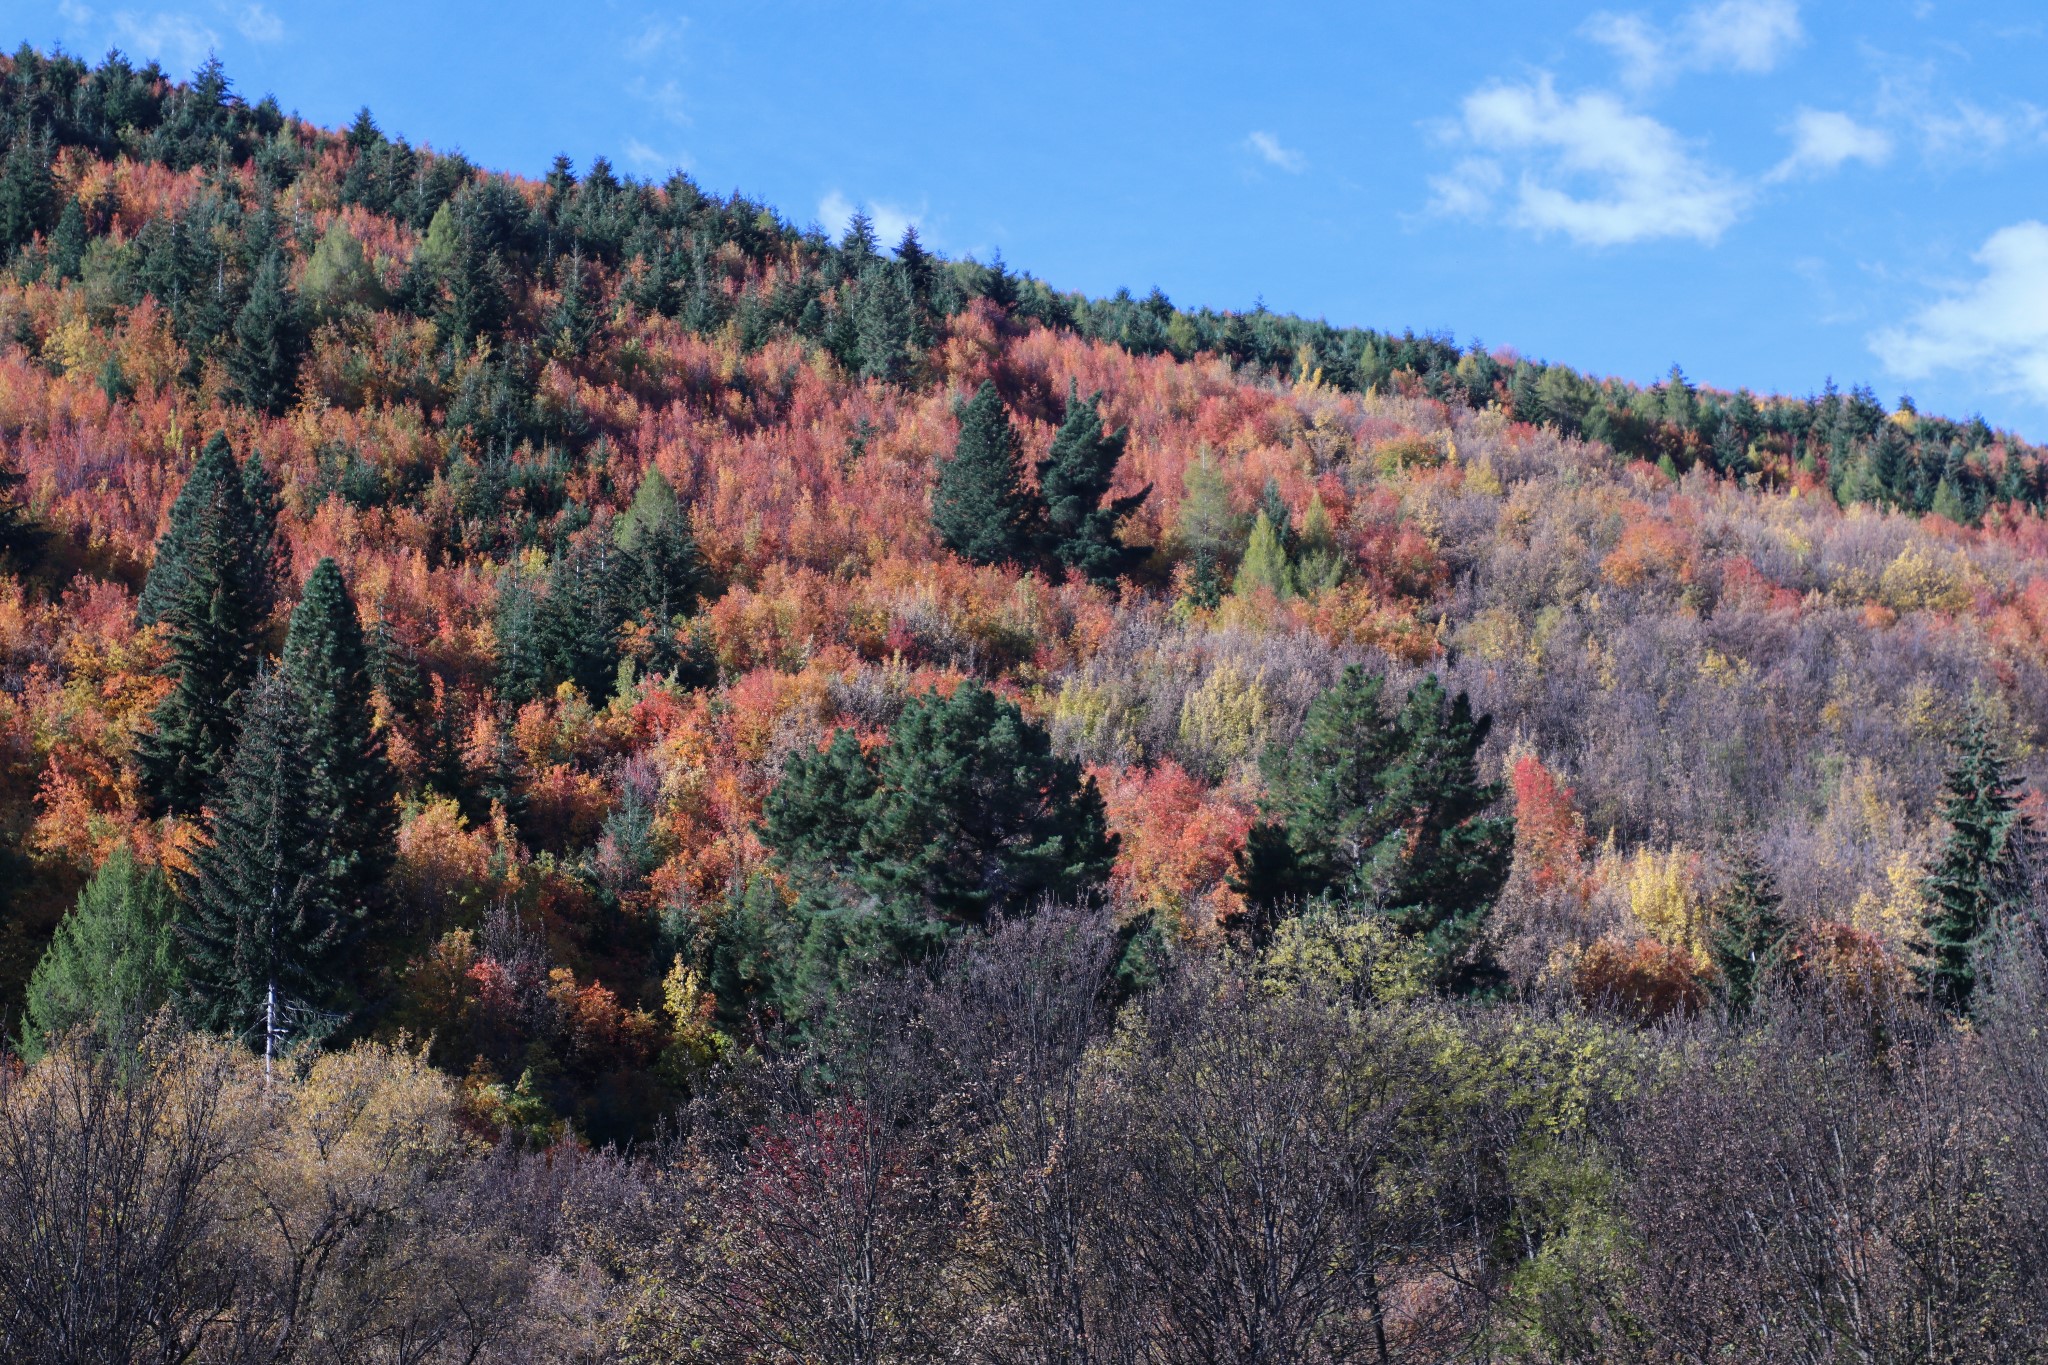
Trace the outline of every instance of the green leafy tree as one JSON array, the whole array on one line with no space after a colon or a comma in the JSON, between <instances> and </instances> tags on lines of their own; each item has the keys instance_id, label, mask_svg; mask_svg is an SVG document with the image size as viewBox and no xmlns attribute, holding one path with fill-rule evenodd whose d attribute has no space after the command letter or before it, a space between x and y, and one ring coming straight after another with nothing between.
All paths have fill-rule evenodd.
<instances>
[{"instance_id":1,"label":"green leafy tree","mask_svg":"<svg viewBox=\"0 0 2048 1365\"><path fill-rule=\"evenodd\" d=\"M1297 739L1269 750L1263 763L1268 787L1261 824L1254 829L1232 880L1251 905L1254 925L1274 923L1289 899L1334 896L1382 915L1422 944L1447 983L1475 985L1480 969L1467 958L1510 870L1513 817L1493 814L1503 790L1478 778L1477 758L1490 728L1490 718L1473 716L1466 696L1450 697L1433 674L1411 689L1398 713L1388 717L1382 704L1383 681L1352 665L1337 685L1312 704Z\"/></svg>"},{"instance_id":2,"label":"green leafy tree","mask_svg":"<svg viewBox=\"0 0 2048 1365\"><path fill-rule=\"evenodd\" d=\"M954 455L941 462L932 502L932 520L944 545L976 564L1023 563L1031 558L1039 520L1037 503L1024 481L1017 436L994 383L985 381L973 399L959 409L960 431Z\"/></svg>"},{"instance_id":3,"label":"green leafy tree","mask_svg":"<svg viewBox=\"0 0 2048 1365\"><path fill-rule=\"evenodd\" d=\"M1744 846L1735 856L1732 882L1718 908L1708 947L1727 1003L1737 1012L1749 1009L1760 986L1783 962L1792 929L1781 913L1781 900L1773 878L1752 850Z\"/></svg>"},{"instance_id":4,"label":"green leafy tree","mask_svg":"<svg viewBox=\"0 0 2048 1365\"><path fill-rule=\"evenodd\" d=\"M336 884L327 854L328 833L319 810L306 798L317 782L305 704L283 673L272 673L252 690L242 734L224 774L219 798L213 803L207 842L195 857L193 871L183 884L183 973L187 1013L200 1026L241 1036L319 1032L321 1020L347 1004L348 957L360 924L346 909L351 889Z\"/></svg>"},{"instance_id":5,"label":"green leafy tree","mask_svg":"<svg viewBox=\"0 0 2048 1365\"><path fill-rule=\"evenodd\" d=\"M383 736L374 725L371 661L355 604L336 563L323 557L309 577L287 633L281 667L303 710L311 779L303 796L322 835L326 881L334 887L337 912L366 923L382 904L385 879L394 856L397 825L396 776L386 755Z\"/></svg>"},{"instance_id":6,"label":"green leafy tree","mask_svg":"<svg viewBox=\"0 0 2048 1365\"><path fill-rule=\"evenodd\" d=\"M1947 775L1942 817L1949 830L1922 884L1927 906L1923 915L1920 978L1931 999L1958 1015L1969 1012L1976 985L1978 953L2019 904L2023 893L2024 852L2033 832L2018 809L2009 775L1981 710L1974 710L1958 743L1955 760Z\"/></svg>"},{"instance_id":7,"label":"green leafy tree","mask_svg":"<svg viewBox=\"0 0 2048 1365\"><path fill-rule=\"evenodd\" d=\"M74 908L65 917L29 981L19 1042L25 1056L34 1059L53 1040L75 1029L88 1028L109 1040L132 1036L155 1011L175 997L179 984L175 936L176 903L166 879L157 870L140 865L124 846L109 856L83 890Z\"/></svg>"},{"instance_id":8,"label":"green leafy tree","mask_svg":"<svg viewBox=\"0 0 2048 1365\"><path fill-rule=\"evenodd\" d=\"M1100 393L1081 400L1077 385L1071 382L1063 419L1046 459L1037 465L1048 559L1059 567L1078 571L1096 583L1113 583L1135 568L1150 554L1149 548L1128 546L1119 539L1118 527L1149 498L1151 486L1121 498L1108 496L1127 442L1127 430L1106 433L1099 410Z\"/></svg>"},{"instance_id":9,"label":"green leafy tree","mask_svg":"<svg viewBox=\"0 0 2048 1365\"><path fill-rule=\"evenodd\" d=\"M282 253L274 250L267 254L254 276L247 301L233 323L234 344L227 357L229 374L238 396L249 405L274 416L286 411L295 395L299 360L304 347L304 331L296 302L286 278Z\"/></svg>"},{"instance_id":10,"label":"green leafy tree","mask_svg":"<svg viewBox=\"0 0 2048 1365\"><path fill-rule=\"evenodd\" d=\"M246 498L243 480L224 437L217 434L208 444L179 498L142 596L142 616L160 620L168 633L174 687L154 713L152 727L138 748L145 780L162 808L176 814L197 814L235 741L238 701L257 673L261 636L270 610L269 529Z\"/></svg>"}]
</instances>

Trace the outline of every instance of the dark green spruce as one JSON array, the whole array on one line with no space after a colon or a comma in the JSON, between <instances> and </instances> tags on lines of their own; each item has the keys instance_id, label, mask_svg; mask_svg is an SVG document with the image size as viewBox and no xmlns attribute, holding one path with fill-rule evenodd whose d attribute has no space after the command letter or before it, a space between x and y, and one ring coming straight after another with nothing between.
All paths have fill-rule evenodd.
<instances>
[{"instance_id":1,"label":"dark green spruce","mask_svg":"<svg viewBox=\"0 0 2048 1365\"><path fill-rule=\"evenodd\" d=\"M179 982L175 936L176 903L162 873L140 864L124 846L110 855L83 889L74 908L66 915L29 981L19 1041L24 1055L33 1058L59 1037L82 1028L109 1042L133 1038L155 1011L174 998Z\"/></svg>"},{"instance_id":2,"label":"dark green spruce","mask_svg":"<svg viewBox=\"0 0 2048 1365\"><path fill-rule=\"evenodd\" d=\"M2013 784L1982 710L1973 710L1956 747L1955 760L1947 775L1941 815L1949 830L1922 884L1927 905L1922 920L1920 980L1932 1001L1952 1013L1968 1014L1976 990L1980 951L2022 901L2025 868L2022 856L2032 832L2016 803Z\"/></svg>"},{"instance_id":3,"label":"dark green spruce","mask_svg":"<svg viewBox=\"0 0 2048 1365\"><path fill-rule=\"evenodd\" d=\"M1446 985L1477 987L1486 971L1472 952L1509 871L1513 847L1513 817L1493 814L1503 789L1479 779L1477 759L1490 729L1490 717L1475 717L1464 694L1451 698L1433 674L1412 687L1398 712L1389 717L1382 706L1383 681L1356 666L1310 707L1297 740L1269 751L1264 760L1268 789L1261 822L1252 829L1233 881L1251 905L1253 933L1265 932L1293 904L1317 897L1334 898L1385 918L1425 947Z\"/></svg>"},{"instance_id":4,"label":"dark green spruce","mask_svg":"<svg viewBox=\"0 0 2048 1365\"><path fill-rule=\"evenodd\" d=\"M1792 929L1781 912L1781 900L1773 878L1752 849L1744 846L1735 855L1731 883L1718 908L1708 945L1723 997L1731 1009L1741 1013L1753 1004L1760 988L1784 962Z\"/></svg>"},{"instance_id":5,"label":"dark green spruce","mask_svg":"<svg viewBox=\"0 0 2048 1365\"><path fill-rule=\"evenodd\" d=\"M1071 380L1063 420L1046 458L1036 466L1044 511L1045 549L1050 568L1076 570L1096 583L1112 583L1134 570L1150 553L1149 547L1124 545L1117 528L1150 497L1151 486L1121 498L1109 496L1128 438L1127 428L1107 433L1100 414L1100 393L1083 400Z\"/></svg>"},{"instance_id":6,"label":"dark green spruce","mask_svg":"<svg viewBox=\"0 0 2048 1365\"><path fill-rule=\"evenodd\" d=\"M360 921L349 911L354 889L338 884L329 859L329 830L310 795L318 782L307 707L282 671L263 678L249 697L243 730L212 807L208 836L181 888L185 906L183 946L184 999L189 1016L202 1027L252 1039L261 1049L273 989L282 1030L297 1037L324 1033L350 1004L348 986Z\"/></svg>"},{"instance_id":7,"label":"dark green spruce","mask_svg":"<svg viewBox=\"0 0 2048 1365\"><path fill-rule=\"evenodd\" d=\"M932 522L944 545L975 564L1028 563L1033 557L1039 522L1037 501L1025 484L1018 437L993 382L984 382L972 400L959 408L960 433L953 456L941 462L932 501Z\"/></svg>"},{"instance_id":8,"label":"dark green spruce","mask_svg":"<svg viewBox=\"0 0 2048 1365\"><path fill-rule=\"evenodd\" d=\"M261 637L271 606L270 528L245 495L243 476L224 437L217 434L208 443L178 499L142 596L140 615L146 621L160 621L168 634L174 687L153 715L151 728L138 747L145 782L162 810L185 815L197 814L235 741L239 701L259 669Z\"/></svg>"},{"instance_id":9,"label":"dark green spruce","mask_svg":"<svg viewBox=\"0 0 2048 1365\"><path fill-rule=\"evenodd\" d=\"M332 886L336 912L365 926L373 921L384 903L384 883L394 855L398 817L394 801L397 783L381 734L375 727L371 661L354 600L335 561L324 557L312 571L291 621L282 656L282 673L303 707L310 773L304 799L320 833L326 880Z\"/></svg>"}]
</instances>

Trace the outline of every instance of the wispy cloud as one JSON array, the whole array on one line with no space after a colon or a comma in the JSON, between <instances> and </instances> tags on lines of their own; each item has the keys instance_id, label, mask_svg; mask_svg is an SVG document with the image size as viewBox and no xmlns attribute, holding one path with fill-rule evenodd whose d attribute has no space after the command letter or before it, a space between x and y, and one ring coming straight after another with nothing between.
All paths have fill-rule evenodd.
<instances>
[{"instance_id":1,"label":"wispy cloud","mask_svg":"<svg viewBox=\"0 0 2048 1365\"><path fill-rule=\"evenodd\" d=\"M655 60L681 38L688 26L688 18L649 17L631 33L624 46L624 53L629 60L645 63Z\"/></svg>"},{"instance_id":2,"label":"wispy cloud","mask_svg":"<svg viewBox=\"0 0 2048 1365\"><path fill-rule=\"evenodd\" d=\"M818 206L819 221L834 236L841 231L858 210L865 209L872 222L877 238L886 248L899 241L907 228L914 225L923 233L926 210L923 206L913 209L878 201L860 204L848 198L842 191L834 189L822 197Z\"/></svg>"},{"instance_id":3,"label":"wispy cloud","mask_svg":"<svg viewBox=\"0 0 2048 1365\"><path fill-rule=\"evenodd\" d=\"M1802 108L1795 113L1789 128L1793 141L1793 149L1765 178L1766 182L1778 182L1801 176L1823 174L1837 170L1850 161L1860 161L1876 167L1888 160L1893 149L1892 138L1882 130L1861 124L1846 113Z\"/></svg>"},{"instance_id":4,"label":"wispy cloud","mask_svg":"<svg viewBox=\"0 0 2048 1365\"><path fill-rule=\"evenodd\" d=\"M660 151L637 137L628 137L624 145L624 157L627 162L650 174L662 173L677 170L689 171L694 161L685 153Z\"/></svg>"},{"instance_id":5,"label":"wispy cloud","mask_svg":"<svg viewBox=\"0 0 2048 1365\"><path fill-rule=\"evenodd\" d=\"M235 14L234 21L236 29L242 36L250 41L262 44L278 42L283 38L285 30L282 21L261 3L245 5Z\"/></svg>"},{"instance_id":6,"label":"wispy cloud","mask_svg":"<svg viewBox=\"0 0 2048 1365\"><path fill-rule=\"evenodd\" d=\"M1927 57L1903 58L1868 49L1866 55L1878 72L1876 112L1890 123L1903 128L1928 160L1946 163L1962 159L1986 163L2016 148L2040 146L2048 137L2048 111L2026 100L2006 100L1990 105L1948 90L1936 63Z\"/></svg>"},{"instance_id":7,"label":"wispy cloud","mask_svg":"<svg viewBox=\"0 0 2048 1365\"><path fill-rule=\"evenodd\" d=\"M687 100L680 82L674 79L658 82L651 81L643 77L636 77L624 85L625 92L668 122L678 126L689 126L692 121L688 112Z\"/></svg>"},{"instance_id":8,"label":"wispy cloud","mask_svg":"<svg viewBox=\"0 0 2048 1365\"><path fill-rule=\"evenodd\" d=\"M1587 37L1611 50L1621 62L1624 83L1642 90L1677 71L1735 71L1756 74L1772 70L1805 38L1796 0L1723 0L1719 3L1694 7L1668 29L1656 26L1638 14L1602 12L1589 19L1581 30Z\"/></svg>"},{"instance_id":9,"label":"wispy cloud","mask_svg":"<svg viewBox=\"0 0 2048 1365\"><path fill-rule=\"evenodd\" d=\"M2048 404L2048 225L2031 219L1996 231L1973 258L1983 271L1976 280L1957 285L1946 296L1918 311L1901 325L1878 332L1869 339L1872 349L1891 372L1911 381L1948 369L1983 377L1995 388Z\"/></svg>"},{"instance_id":10,"label":"wispy cloud","mask_svg":"<svg viewBox=\"0 0 2048 1365\"><path fill-rule=\"evenodd\" d=\"M1269 165L1291 174L1299 174L1307 168L1306 158L1301 152L1284 146L1275 135L1264 131L1252 131L1244 141L1244 145Z\"/></svg>"},{"instance_id":11,"label":"wispy cloud","mask_svg":"<svg viewBox=\"0 0 2048 1365\"><path fill-rule=\"evenodd\" d=\"M1494 83L1467 96L1451 139L1478 151L1432 182L1437 210L1466 215L1488 215L1504 192L1506 221L1537 232L1561 232L1582 245L1609 246L1659 238L1687 237L1711 244L1737 219L1748 198L1747 189L1695 158L1676 131L1603 91L1560 97L1547 73L1526 84Z\"/></svg>"},{"instance_id":12,"label":"wispy cloud","mask_svg":"<svg viewBox=\"0 0 2048 1365\"><path fill-rule=\"evenodd\" d=\"M164 12L139 13L122 9L111 16L111 24L120 46L132 57L159 60L174 76L191 72L220 47L219 36L213 29L188 14Z\"/></svg>"}]
</instances>

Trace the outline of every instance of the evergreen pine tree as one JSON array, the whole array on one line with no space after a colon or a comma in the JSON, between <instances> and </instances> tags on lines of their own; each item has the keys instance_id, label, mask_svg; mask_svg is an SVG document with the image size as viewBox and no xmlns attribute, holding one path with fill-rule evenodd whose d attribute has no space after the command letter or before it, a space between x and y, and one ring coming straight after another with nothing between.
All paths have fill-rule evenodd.
<instances>
[{"instance_id":1,"label":"evergreen pine tree","mask_svg":"<svg viewBox=\"0 0 2048 1365\"><path fill-rule=\"evenodd\" d=\"M237 702L257 672L261 634L270 609L269 532L245 496L243 480L223 435L210 440L177 501L140 601L143 618L161 621L168 631L174 687L155 712L151 732L142 738L139 754L147 784L162 808L175 814L196 814L234 744Z\"/></svg>"},{"instance_id":2,"label":"evergreen pine tree","mask_svg":"<svg viewBox=\"0 0 2048 1365\"><path fill-rule=\"evenodd\" d=\"M925 314L931 310L937 265L933 257L924 249L914 224L908 224L895 250L895 255L909 288L921 328Z\"/></svg>"},{"instance_id":3,"label":"evergreen pine tree","mask_svg":"<svg viewBox=\"0 0 2048 1365\"><path fill-rule=\"evenodd\" d=\"M326 879L335 889L335 911L341 917L367 923L382 903L384 884L394 854L397 828L396 776L386 756L384 739L374 726L371 663L355 603L334 560L323 557L309 577L287 633L281 668L304 712L305 738L311 772L303 797L322 836Z\"/></svg>"},{"instance_id":4,"label":"evergreen pine tree","mask_svg":"<svg viewBox=\"0 0 2048 1365\"><path fill-rule=\"evenodd\" d=\"M124 846L109 856L81 893L75 906L65 917L28 983L20 1039L22 1053L33 1060L52 1041L76 1028L87 1027L109 1041L132 1036L155 1011L174 997L179 983L174 936L175 902L162 873L139 864Z\"/></svg>"},{"instance_id":5,"label":"evergreen pine tree","mask_svg":"<svg viewBox=\"0 0 2048 1365\"><path fill-rule=\"evenodd\" d=\"M1283 599L1294 595L1293 572L1279 533L1267 510L1262 507L1258 513L1233 583L1233 593L1244 598L1260 590L1268 591Z\"/></svg>"},{"instance_id":6,"label":"evergreen pine tree","mask_svg":"<svg viewBox=\"0 0 2048 1365\"><path fill-rule=\"evenodd\" d=\"M1517 421L1539 425L1543 419L1541 400L1538 395L1535 368L1525 360L1516 364L1509 386L1509 404L1513 418Z\"/></svg>"},{"instance_id":7,"label":"evergreen pine tree","mask_svg":"<svg viewBox=\"0 0 2048 1365\"><path fill-rule=\"evenodd\" d=\"M1312 496L1304 517L1293 569L1294 582L1298 591L1305 596L1313 597L1338 586L1343 581L1345 565L1328 512L1318 493Z\"/></svg>"},{"instance_id":8,"label":"evergreen pine tree","mask_svg":"<svg viewBox=\"0 0 2048 1365\"><path fill-rule=\"evenodd\" d=\"M1922 884L1927 907L1923 914L1920 977L1931 998L1942 1007L1958 1014L1968 1012L1975 989L1978 951L2017 905L2023 868L2021 856L2030 829L2017 807L2006 768L1981 710L1975 710L1967 723L1947 778L1942 814L1949 831Z\"/></svg>"},{"instance_id":9,"label":"evergreen pine tree","mask_svg":"<svg viewBox=\"0 0 2048 1365\"><path fill-rule=\"evenodd\" d=\"M1745 846L1735 856L1733 881L1718 909L1709 944L1711 957L1720 979L1722 993L1731 1008L1739 1012L1750 1008L1759 987L1782 962L1791 931L1780 910L1781 901L1773 878L1752 850Z\"/></svg>"},{"instance_id":10,"label":"evergreen pine tree","mask_svg":"<svg viewBox=\"0 0 2048 1365\"><path fill-rule=\"evenodd\" d=\"M601 704L610 698L618 678L620 658L620 628L627 617L620 591L620 569L626 558L603 535L581 539L551 565L547 593L540 605L540 640L548 665L548 683L571 682L591 701Z\"/></svg>"},{"instance_id":11,"label":"evergreen pine tree","mask_svg":"<svg viewBox=\"0 0 2048 1365\"><path fill-rule=\"evenodd\" d=\"M849 219L838 248L843 265L843 273L848 278L857 278L879 255L879 245L871 219L864 209L856 209Z\"/></svg>"},{"instance_id":12,"label":"evergreen pine tree","mask_svg":"<svg viewBox=\"0 0 2048 1365\"><path fill-rule=\"evenodd\" d=\"M877 780L872 759L864 755L853 729L841 728L822 751L792 756L763 805L764 831L780 865L788 869L850 883Z\"/></svg>"},{"instance_id":13,"label":"evergreen pine tree","mask_svg":"<svg viewBox=\"0 0 2048 1365\"><path fill-rule=\"evenodd\" d=\"M44 537L34 521L22 492L25 477L4 450L0 450L0 559L19 572L41 547Z\"/></svg>"},{"instance_id":14,"label":"evergreen pine tree","mask_svg":"<svg viewBox=\"0 0 2048 1365\"><path fill-rule=\"evenodd\" d=\"M497 601L493 618L497 665L495 679L499 695L507 702L517 706L540 695L548 688L551 668L542 622L543 603L530 576L515 566L507 568L499 578Z\"/></svg>"},{"instance_id":15,"label":"evergreen pine tree","mask_svg":"<svg viewBox=\"0 0 2048 1365\"><path fill-rule=\"evenodd\" d=\"M1264 756L1268 792L1263 811L1269 829L1241 855L1232 883L1251 901L1254 916L1271 919L1278 898L1336 894L1383 915L1423 944L1447 981L1472 985L1475 968L1465 959L1506 879L1513 847L1513 817L1487 815L1500 799L1501 788L1478 780L1477 756L1490 728L1490 718L1474 717L1465 696L1449 697L1433 674L1411 689L1398 715L1387 717L1381 705L1383 682L1352 665L1337 685L1311 705L1299 737Z\"/></svg>"},{"instance_id":16,"label":"evergreen pine tree","mask_svg":"<svg viewBox=\"0 0 2048 1365\"><path fill-rule=\"evenodd\" d=\"M1504 793L1500 785L1480 782L1476 760L1492 724L1489 717L1474 717L1465 694L1450 697L1433 673L1411 689L1395 724L1401 757L1380 779L1382 833L1353 874L1350 895L1376 902L1397 927L1419 938L1442 967L1452 965L1477 936L1507 876L1514 848L1512 815L1487 816Z\"/></svg>"},{"instance_id":17,"label":"evergreen pine tree","mask_svg":"<svg viewBox=\"0 0 2048 1365\"><path fill-rule=\"evenodd\" d=\"M46 227L57 193L51 167L57 147L47 132L39 135L23 130L14 136L4 162L0 164L0 261L4 261Z\"/></svg>"},{"instance_id":18,"label":"evergreen pine tree","mask_svg":"<svg viewBox=\"0 0 2048 1365\"><path fill-rule=\"evenodd\" d=\"M1944 476L1938 483L1929 509L1931 513L1945 518L1959 525L1967 525L1970 520L1969 513L1954 483Z\"/></svg>"},{"instance_id":19,"label":"evergreen pine tree","mask_svg":"<svg viewBox=\"0 0 2048 1365\"><path fill-rule=\"evenodd\" d=\"M960 433L954 456L941 462L932 502L932 521L944 545L976 564L1027 562L1033 547L1038 520L1036 501L1024 484L1017 437L995 385L985 380L974 398L959 409Z\"/></svg>"},{"instance_id":20,"label":"evergreen pine tree","mask_svg":"<svg viewBox=\"0 0 2048 1365\"><path fill-rule=\"evenodd\" d=\"M75 279L79 277L88 240L87 225L82 207L76 198L67 198L50 239L49 252L50 269L58 279Z\"/></svg>"},{"instance_id":21,"label":"evergreen pine tree","mask_svg":"<svg viewBox=\"0 0 2048 1365\"><path fill-rule=\"evenodd\" d=\"M1077 763L1054 754L1048 733L977 682L967 682L946 698L931 692L914 700L891 728L889 741L871 761L845 731L822 754L794 762L766 805L766 840L803 887L814 914L855 915L868 923L857 933L841 925L812 948L837 953L858 942L905 957L923 956L961 926L984 924L994 914L1030 912L1046 897L1073 897L1097 889L1108 876L1117 849L1099 792Z\"/></svg>"},{"instance_id":22,"label":"evergreen pine tree","mask_svg":"<svg viewBox=\"0 0 2048 1365\"><path fill-rule=\"evenodd\" d=\"M1047 557L1058 567L1078 571L1096 583L1113 583L1148 557L1149 548L1126 546L1118 537L1118 526L1150 496L1151 486L1121 498L1108 498L1127 439L1127 430L1106 433L1099 410L1099 392L1082 401L1072 380L1063 419L1046 459L1037 466L1044 517Z\"/></svg>"},{"instance_id":23,"label":"evergreen pine tree","mask_svg":"<svg viewBox=\"0 0 2048 1365\"><path fill-rule=\"evenodd\" d=\"M629 506L612 525L613 543L624 558L620 568L626 609L660 626L671 626L695 610L706 588L706 570L693 533L689 510L681 504L671 483L653 463L648 464Z\"/></svg>"},{"instance_id":24,"label":"evergreen pine tree","mask_svg":"<svg viewBox=\"0 0 2048 1365\"><path fill-rule=\"evenodd\" d=\"M861 377L892 382L902 377L911 363L910 350L915 322L915 305L903 268L876 257L861 271L852 308Z\"/></svg>"},{"instance_id":25,"label":"evergreen pine tree","mask_svg":"<svg viewBox=\"0 0 2048 1365\"><path fill-rule=\"evenodd\" d=\"M244 725L213 807L208 836L184 885L183 973L188 1015L202 1027L263 1040L266 1028L291 1020L290 1033L307 1033L306 1018L346 1006L347 953L353 946L356 921L346 910L347 889L334 883L327 858L327 831L307 794L315 784L315 762L307 731L307 709L283 673L272 673L252 690Z\"/></svg>"},{"instance_id":26,"label":"evergreen pine tree","mask_svg":"<svg viewBox=\"0 0 2048 1365\"><path fill-rule=\"evenodd\" d=\"M229 375L241 400L273 416L284 412L295 396L299 359L304 343L304 330L286 277L282 253L274 250L265 256L253 279L248 299L234 321L234 344L227 357Z\"/></svg>"}]
</instances>

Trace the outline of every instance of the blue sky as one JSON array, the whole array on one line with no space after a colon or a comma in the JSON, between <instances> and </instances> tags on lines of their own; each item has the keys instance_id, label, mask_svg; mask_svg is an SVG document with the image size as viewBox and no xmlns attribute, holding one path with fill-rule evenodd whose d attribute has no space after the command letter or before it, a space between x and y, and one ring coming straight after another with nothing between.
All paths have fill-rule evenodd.
<instances>
[{"instance_id":1,"label":"blue sky","mask_svg":"<svg viewBox=\"0 0 2048 1365\"><path fill-rule=\"evenodd\" d=\"M182 72L217 50L239 89L333 126L367 103L385 128L500 168L538 175L557 151L657 177L680 165L710 189L744 188L796 219L836 227L858 202L892 233L913 218L930 244L954 254L992 251L1064 289L1162 288L1182 305L1270 306L1350 324L1442 330L1598 372L1652 381L1676 361L1703 384L1807 393L1829 376L2048 439L2048 87L2048 18L2036 3L1905 0L1499 5L899 4L607 2L564 4L245 0L15 0L8 37L96 56L112 45Z\"/></svg>"}]
</instances>

